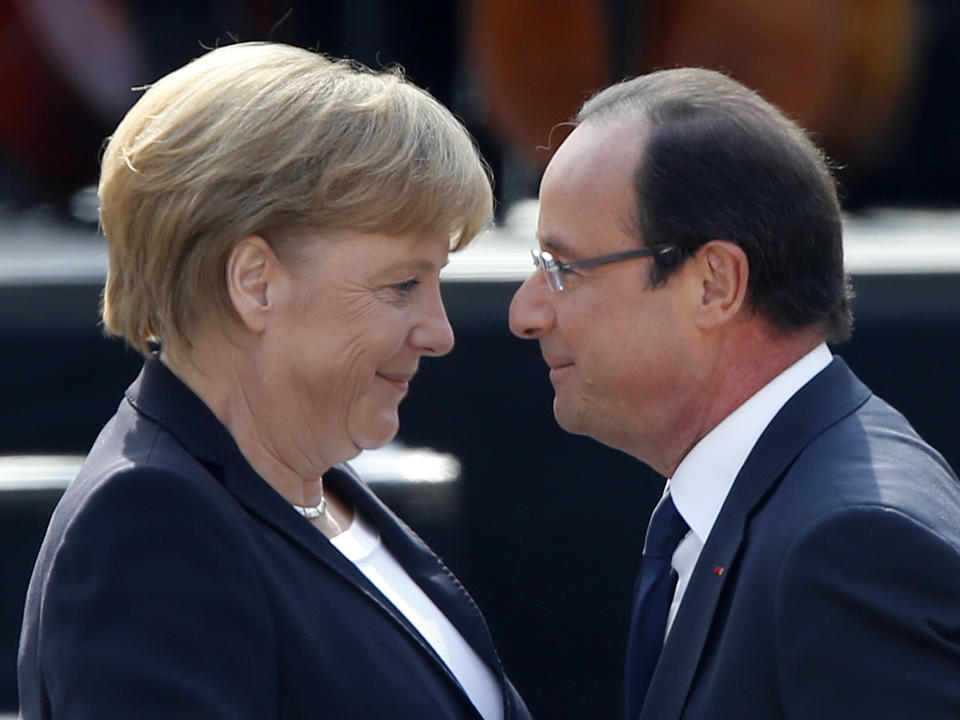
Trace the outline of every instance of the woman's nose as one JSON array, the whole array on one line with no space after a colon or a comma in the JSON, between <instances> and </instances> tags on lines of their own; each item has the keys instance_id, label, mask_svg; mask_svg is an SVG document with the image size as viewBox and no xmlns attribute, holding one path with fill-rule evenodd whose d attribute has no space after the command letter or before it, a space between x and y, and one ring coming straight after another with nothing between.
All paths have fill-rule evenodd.
<instances>
[{"instance_id":1,"label":"woman's nose","mask_svg":"<svg viewBox=\"0 0 960 720\"><path fill-rule=\"evenodd\" d=\"M449 353L454 347L454 335L440 293L438 286L435 291L429 299L425 311L425 315L421 322L416 325L411 333L411 343L425 354L432 356L441 356Z\"/></svg>"}]
</instances>

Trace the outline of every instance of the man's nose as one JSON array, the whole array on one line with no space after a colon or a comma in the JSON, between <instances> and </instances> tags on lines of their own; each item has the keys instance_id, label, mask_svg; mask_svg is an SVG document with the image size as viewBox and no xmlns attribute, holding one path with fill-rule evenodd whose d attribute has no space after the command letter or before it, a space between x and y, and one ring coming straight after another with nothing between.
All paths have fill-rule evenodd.
<instances>
[{"instance_id":1,"label":"man's nose","mask_svg":"<svg viewBox=\"0 0 960 720\"><path fill-rule=\"evenodd\" d=\"M509 311L509 326L512 333L521 339L535 339L540 337L551 329L556 321L552 306L549 301L551 293L542 272L538 270L531 275L519 288L512 299Z\"/></svg>"}]
</instances>

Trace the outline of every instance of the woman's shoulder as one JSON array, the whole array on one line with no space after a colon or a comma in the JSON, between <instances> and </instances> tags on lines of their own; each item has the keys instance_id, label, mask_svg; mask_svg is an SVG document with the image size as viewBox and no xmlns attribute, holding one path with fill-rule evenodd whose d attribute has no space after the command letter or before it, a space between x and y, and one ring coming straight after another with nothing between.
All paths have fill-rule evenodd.
<instances>
[{"instance_id":1,"label":"woman's shoulder","mask_svg":"<svg viewBox=\"0 0 960 720\"><path fill-rule=\"evenodd\" d=\"M136 535L150 534L157 537L179 534L201 538L212 533L236 535L244 531L236 516L235 503L214 473L214 469L194 457L160 426L141 417L129 423L119 413L103 430L82 465L77 476L67 487L51 518L45 545L61 543L73 538L95 546L97 537L107 541L122 541Z\"/></svg>"}]
</instances>

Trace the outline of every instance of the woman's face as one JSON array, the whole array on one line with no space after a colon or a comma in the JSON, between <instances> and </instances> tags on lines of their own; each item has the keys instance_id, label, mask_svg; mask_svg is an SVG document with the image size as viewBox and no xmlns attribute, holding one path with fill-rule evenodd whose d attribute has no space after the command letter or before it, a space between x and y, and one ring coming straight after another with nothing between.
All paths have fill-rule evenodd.
<instances>
[{"instance_id":1,"label":"woman's face","mask_svg":"<svg viewBox=\"0 0 960 720\"><path fill-rule=\"evenodd\" d=\"M354 457L360 450L381 447L393 438L399 429L398 407L416 373L421 356L442 356L452 350L454 339L440 296L439 273L448 259L448 239L412 235L390 236L338 230L310 240L283 255L282 281L270 302L276 302L274 316L261 340L264 401L271 407L273 444L285 463L297 468L328 466Z\"/></svg>"}]
</instances>

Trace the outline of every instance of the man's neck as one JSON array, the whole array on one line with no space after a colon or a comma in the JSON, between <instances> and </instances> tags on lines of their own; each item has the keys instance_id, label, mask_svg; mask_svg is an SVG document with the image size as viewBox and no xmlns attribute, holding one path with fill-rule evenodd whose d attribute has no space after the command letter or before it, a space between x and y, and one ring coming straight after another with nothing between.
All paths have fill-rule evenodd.
<instances>
[{"instance_id":1,"label":"man's neck","mask_svg":"<svg viewBox=\"0 0 960 720\"><path fill-rule=\"evenodd\" d=\"M822 333L817 327L788 333L780 332L763 321L747 324L740 333L724 342L713 357L713 362L700 387L701 406L696 416L681 435L686 441L677 447L672 457L660 467L653 467L666 477L670 477L683 459L700 440L758 391L824 341Z\"/></svg>"}]
</instances>

